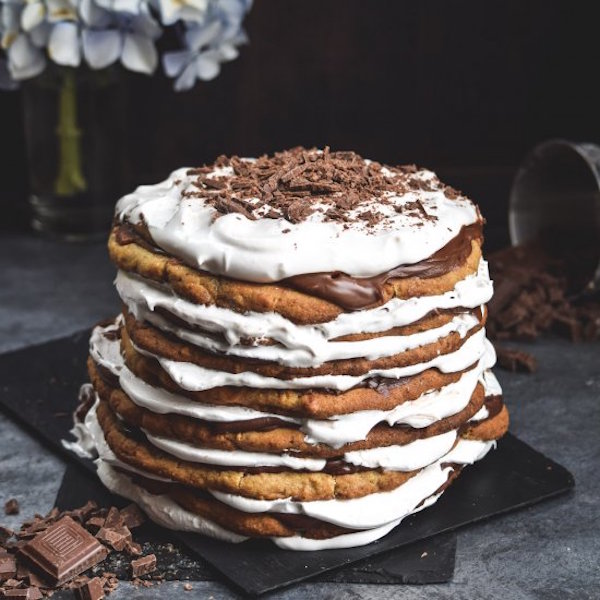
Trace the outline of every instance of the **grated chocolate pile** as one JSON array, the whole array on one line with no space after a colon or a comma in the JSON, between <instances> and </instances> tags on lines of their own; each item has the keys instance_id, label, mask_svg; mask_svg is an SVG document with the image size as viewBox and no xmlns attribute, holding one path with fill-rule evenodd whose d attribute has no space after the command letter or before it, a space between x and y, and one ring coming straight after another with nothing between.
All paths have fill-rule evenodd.
<instances>
[{"instance_id":1,"label":"grated chocolate pile","mask_svg":"<svg viewBox=\"0 0 600 600\"><path fill-rule=\"evenodd\" d=\"M411 192L427 192L442 191L451 199L459 198L460 193L434 178L423 179L415 165L388 167L376 162L366 161L356 153L349 151L331 152L327 146L323 151L298 147L269 156L264 155L255 160L221 156L214 164L188 170L188 175L195 177L193 184L196 189L185 192L188 197L201 197L218 211L219 215L239 213L252 220L259 218L284 218L292 223L302 222L317 210L322 212L325 220L343 222L359 222L369 227L385 221L385 215L370 209L368 205L375 200L380 204L393 206L394 211L424 220L436 220L437 216L429 214L419 199L399 205L391 203L390 196L399 196ZM215 168L230 167L233 171L233 177L211 175Z\"/></svg>"}]
</instances>

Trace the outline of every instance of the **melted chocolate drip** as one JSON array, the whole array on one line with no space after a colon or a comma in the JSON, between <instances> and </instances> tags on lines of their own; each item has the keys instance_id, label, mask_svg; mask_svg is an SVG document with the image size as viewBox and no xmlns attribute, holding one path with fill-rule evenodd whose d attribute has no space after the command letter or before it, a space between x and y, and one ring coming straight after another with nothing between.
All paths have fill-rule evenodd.
<instances>
[{"instance_id":1,"label":"melted chocolate drip","mask_svg":"<svg viewBox=\"0 0 600 600\"><path fill-rule=\"evenodd\" d=\"M441 249L423 261L410 265L402 265L379 275L363 278L354 277L341 272L329 272L298 275L284 279L280 283L302 292L331 302L347 310L360 310L379 304L383 299L383 288L390 279L412 277L416 276L425 279L443 275L457 268L465 262L471 252L471 240L482 238L482 225L478 222L462 228L458 235ZM134 243L151 251L162 253L160 249L153 245L129 224L120 224L115 227L116 240L121 245Z\"/></svg>"},{"instance_id":2,"label":"melted chocolate drip","mask_svg":"<svg viewBox=\"0 0 600 600\"><path fill-rule=\"evenodd\" d=\"M471 252L471 240L482 237L482 228L480 222L462 228L458 235L441 249L423 261L410 265L402 265L376 276L363 278L353 277L341 272L319 273L298 275L283 280L282 283L300 291L326 300L338 305L347 310L360 310L375 305L383 300L383 287L390 279L412 277L431 278L443 275L455 269L465 262Z\"/></svg>"}]
</instances>

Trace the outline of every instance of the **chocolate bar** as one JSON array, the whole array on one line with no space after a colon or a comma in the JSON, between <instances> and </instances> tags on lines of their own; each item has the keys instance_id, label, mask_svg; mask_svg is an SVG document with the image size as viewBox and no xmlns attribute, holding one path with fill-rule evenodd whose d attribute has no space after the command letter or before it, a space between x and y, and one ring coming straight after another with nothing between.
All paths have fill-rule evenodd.
<instances>
[{"instance_id":1,"label":"chocolate bar","mask_svg":"<svg viewBox=\"0 0 600 600\"><path fill-rule=\"evenodd\" d=\"M103 560L107 555L107 549L82 527L67 515L40 533L20 550L19 556L27 559L52 581L54 585L59 585L67 581Z\"/></svg>"}]
</instances>

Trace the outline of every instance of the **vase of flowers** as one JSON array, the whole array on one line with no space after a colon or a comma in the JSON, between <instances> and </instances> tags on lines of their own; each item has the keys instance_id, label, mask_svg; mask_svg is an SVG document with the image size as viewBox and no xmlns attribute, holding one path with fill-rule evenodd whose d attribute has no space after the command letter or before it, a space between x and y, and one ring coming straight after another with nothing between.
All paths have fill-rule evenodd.
<instances>
[{"instance_id":1,"label":"vase of flowers","mask_svg":"<svg viewBox=\"0 0 600 600\"><path fill-rule=\"evenodd\" d=\"M175 91L189 90L199 80L210 80L218 75L222 63L236 58L239 46L246 41L242 22L251 5L251 0L0 0L0 85L6 89L22 88L26 140L29 164L32 223L35 229L77 239L103 235L110 224L114 202L128 188L126 106L125 89L123 84L124 70L153 75L161 62L165 75L173 78Z\"/></svg>"}]
</instances>

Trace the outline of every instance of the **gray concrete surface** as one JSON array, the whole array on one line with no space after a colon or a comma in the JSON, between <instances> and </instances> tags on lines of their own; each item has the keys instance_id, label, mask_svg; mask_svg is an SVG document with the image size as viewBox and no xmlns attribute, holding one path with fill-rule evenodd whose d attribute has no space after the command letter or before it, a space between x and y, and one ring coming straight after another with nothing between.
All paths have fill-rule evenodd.
<instances>
[{"instance_id":1,"label":"gray concrete surface","mask_svg":"<svg viewBox=\"0 0 600 600\"><path fill-rule=\"evenodd\" d=\"M536 375L516 375L498 371L512 418L511 430L525 441L570 469L576 480L576 491L571 495L459 531L455 577L449 585L409 586L307 583L272 596L288 600L310 599L361 599L400 598L408 600L461 599L580 599L600 597L600 508L597 469L600 464L600 344L573 344L550 338L530 347L542 366ZM119 308L112 287L113 271L102 245L67 245L25 236L7 236L0 240L0 269L3 285L0 289L0 351L6 351L64 335L91 325ZM49 452L0 413L0 504L14 495L22 505L22 516L50 510L64 470L64 462ZM181 583L171 582L156 588L137 590L124 582L112 596L113 600L147 598L176 599L183 591ZM215 582L193 582L193 591L185 594L185 598L227 598L236 596L225 586ZM21 519L0 515L0 520L10 526Z\"/></svg>"}]
</instances>

